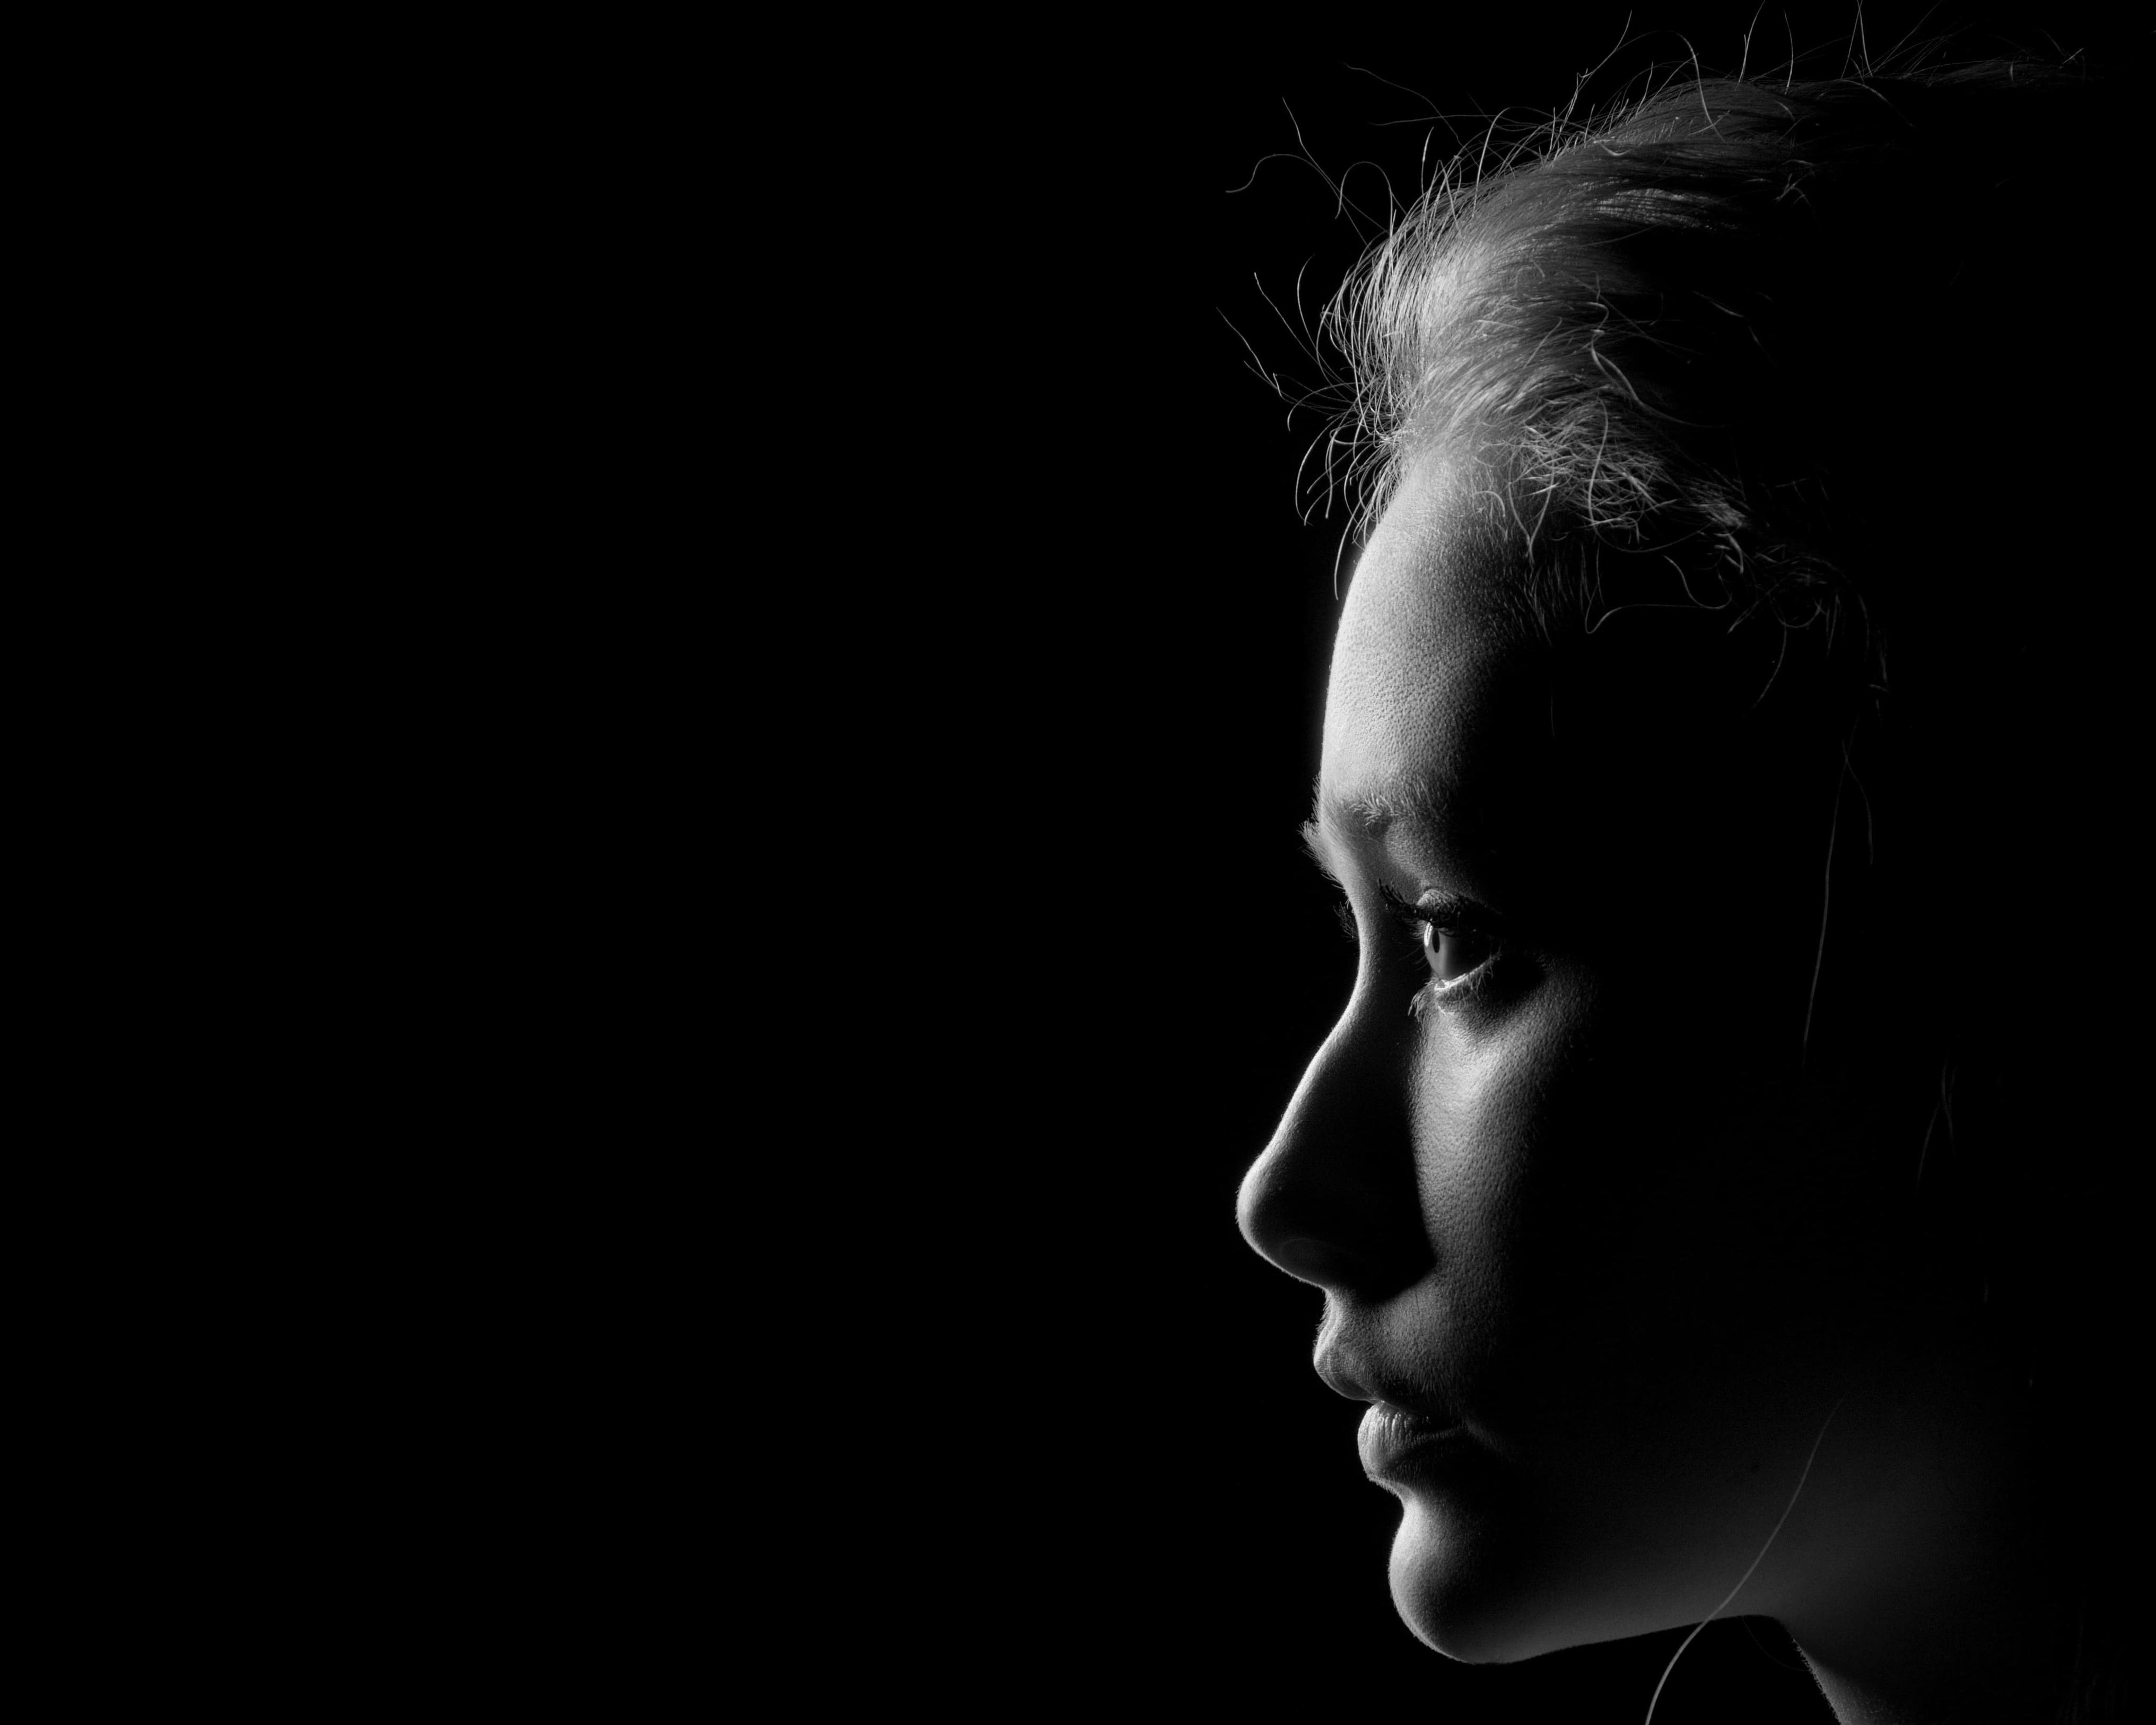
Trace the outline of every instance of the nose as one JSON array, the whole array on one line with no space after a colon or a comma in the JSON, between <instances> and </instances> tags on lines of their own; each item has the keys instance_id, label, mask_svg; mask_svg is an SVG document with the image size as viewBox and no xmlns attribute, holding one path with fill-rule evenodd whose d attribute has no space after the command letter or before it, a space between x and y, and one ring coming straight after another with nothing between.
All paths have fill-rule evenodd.
<instances>
[{"instance_id":1,"label":"nose","mask_svg":"<svg viewBox=\"0 0 2156 1725\"><path fill-rule=\"evenodd\" d=\"M1241 1183L1238 1200L1238 1226L1252 1249L1291 1276L1346 1297L1378 1301L1420 1280L1432 1257L1421 1216L1402 1070L1383 1039L1351 1008L1311 1061L1273 1137Z\"/></svg>"}]
</instances>

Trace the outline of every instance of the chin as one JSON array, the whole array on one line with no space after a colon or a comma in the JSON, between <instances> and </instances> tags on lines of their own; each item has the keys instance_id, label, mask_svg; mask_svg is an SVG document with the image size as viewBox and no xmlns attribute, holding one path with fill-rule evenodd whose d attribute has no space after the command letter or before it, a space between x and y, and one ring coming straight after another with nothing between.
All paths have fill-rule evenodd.
<instances>
[{"instance_id":1,"label":"chin","mask_svg":"<svg viewBox=\"0 0 2156 1725\"><path fill-rule=\"evenodd\" d=\"M1486 1536L1495 1530L1473 1527L1450 1505L1441 1509L1412 1492L1402 1497L1403 1516L1391 1549L1389 1579L1394 1604L1406 1626L1424 1644L1448 1658L1466 1663L1508 1663L1532 1655L1521 1645L1519 1601L1489 1553L1500 1543Z\"/></svg>"},{"instance_id":2,"label":"chin","mask_svg":"<svg viewBox=\"0 0 2156 1725\"><path fill-rule=\"evenodd\" d=\"M1408 1628L1425 1645L1450 1659L1469 1664L1509 1664L1569 1648L1648 1632L1662 1625L1610 1621L1554 1584L1548 1553L1517 1525L1500 1525L1496 1517L1470 1516L1455 1505L1409 1494L1403 1497L1403 1517L1391 1550L1389 1579L1394 1605Z\"/></svg>"}]
</instances>

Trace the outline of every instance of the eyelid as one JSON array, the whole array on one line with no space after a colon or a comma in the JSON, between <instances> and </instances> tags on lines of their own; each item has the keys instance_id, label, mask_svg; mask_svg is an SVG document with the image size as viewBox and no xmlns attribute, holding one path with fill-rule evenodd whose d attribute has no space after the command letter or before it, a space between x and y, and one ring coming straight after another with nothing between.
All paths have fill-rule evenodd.
<instances>
[{"instance_id":1,"label":"eyelid","mask_svg":"<svg viewBox=\"0 0 2156 1725\"><path fill-rule=\"evenodd\" d=\"M1446 930L1476 933L1494 941L1501 936L1500 920L1476 903L1456 894L1430 892L1411 902L1387 883L1378 882L1379 892L1389 912L1405 927L1416 927L1430 924Z\"/></svg>"}]
</instances>

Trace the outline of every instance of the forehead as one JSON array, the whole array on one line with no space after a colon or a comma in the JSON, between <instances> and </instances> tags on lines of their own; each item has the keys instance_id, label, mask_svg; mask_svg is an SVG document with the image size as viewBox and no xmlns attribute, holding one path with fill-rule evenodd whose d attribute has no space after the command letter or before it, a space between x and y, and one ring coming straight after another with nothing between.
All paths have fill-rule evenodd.
<instances>
[{"instance_id":1,"label":"forehead","mask_svg":"<svg viewBox=\"0 0 2156 1725\"><path fill-rule=\"evenodd\" d=\"M1340 619L1328 681L1320 774L1321 801L1338 805L1410 794L1430 810L1438 826L1462 838L1495 829L1527 764L1519 756L1535 742L1527 697L1536 662L1507 594L1510 545L1476 504L1459 466L1432 455L1412 467L1359 558Z\"/></svg>"}]
</instances>

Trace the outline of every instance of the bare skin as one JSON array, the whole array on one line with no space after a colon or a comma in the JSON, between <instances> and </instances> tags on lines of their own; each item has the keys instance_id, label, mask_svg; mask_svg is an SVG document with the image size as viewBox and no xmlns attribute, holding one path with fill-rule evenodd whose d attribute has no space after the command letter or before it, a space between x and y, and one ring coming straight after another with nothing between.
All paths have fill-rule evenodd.
<instances>
[{"instance_id":1,"label":"bare skin","mask_svg":"<svg viewBox=\"0 0 2156 1725\"><path fill-rule=\"evenodd\" d=\"M1390 1567L1394 1602L1417 1636L1454 1659L1496 1662L1741 1614L1777 1618L1802 1647L1844 1725L2027 1718L2060 1625L2026 1448L2026 1399L1953 1306L1910 1281L1906 1203L1919 1131L1867 1080L1861 1038L1831 1061L1804 1056L1834 783L1795 756L1727 741L1685 719L1647 619L1621 619L1581 659L1553 658L1511 601L1516 547L1477 501L1466 464L1433 454L1416 466L1369 542L1344 602L1327 691L1316 843L1351 900L1364 950L1353 994L1241 1190L1240 1224L1255 1249L1327 1295L1319 1363L1342 1393L1406 1405L1468 1435L1441 1469L1382 1481L1403 1503ZM1419 947L1384 906L1386 889L1409 906L1464 903L1486 927L1440 928ZM1375 831L1354 815L1411 792L1418 809Z\"/></svg>"}]
</instances>

